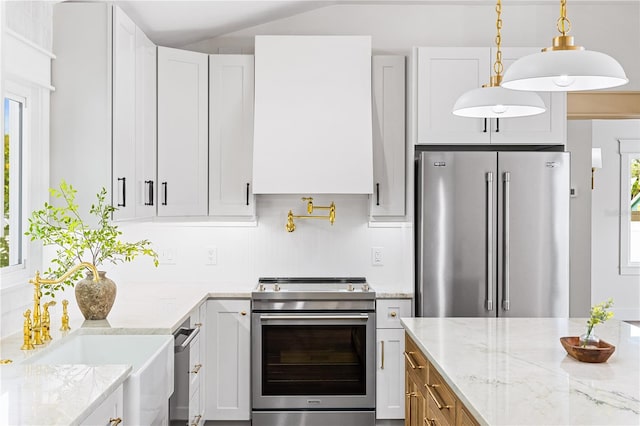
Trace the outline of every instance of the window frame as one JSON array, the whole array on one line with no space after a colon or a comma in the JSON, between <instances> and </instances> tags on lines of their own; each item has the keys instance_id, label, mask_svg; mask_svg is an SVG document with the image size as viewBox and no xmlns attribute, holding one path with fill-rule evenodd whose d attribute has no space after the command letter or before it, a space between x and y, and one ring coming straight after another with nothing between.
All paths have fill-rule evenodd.
<instances>
[{"instance_id":1,"label":"window frame","mask_svg":"<svg viewBox=\"0 0 640 426\"><path fill-rule=\"evenodd\" d=\"M18 189L19 193L10 195L10 204L13 199L19 206L17 219L13 214L10 221L14 222L17 221L18 229L20 233L17 237L19 244L19 262L12 264L2 268L8 271L24 269L25 257L25 252L27 240L24 235L26 219L25 214L24 185L26 176L25 173L25 157L24 149L26 145L27 119L28 112L27 105L27 98L11 92L4 92L2 99L4 109L4 103L5 99L12 101L17 102L21 105L20 130L20 139L18 147L19 151L16 155L13 151L10 155L10 163L13 164L16 159L19 163L19 170L14 174L10 176L10 179L18 178L19 182ZM3 120L3 131L6 123L4 123L5 111L3 108L2 112ZM2 194L0 197L4 201ZM17 201L13 198L17 196Z\"/></svg>"},{"instance_id":2,"label":"window frame","mask_svg":"<svg viewBox=\"0 0 640 426\"><path fill-rule=\"evenodd\" d=\"M640 158L640 139L619 139L620 163L620 262L620 275L640 275L640 261L630 261L630 248L631 214L629 202L629 198L631 171L631 163L632 159Z\"/></svg>"},{"instance_id":3,"label":"window frame","mask_svg":"<svg viewBox=\"0 0 640 426\"><path fill-rule=\"evenodd\" d=\"M22 111L21 160L20 210L22 226L20 238L22 258L20 263L0 268L2 279L0 283L1 290L25 283L36 270L31 266L36 262L29 262L33 253L37 258L40 253L33 250L30 241L24 234L26 230L27 219L30 203L30 198L28 194L32 194L33 188L30 182L39 180L31 174L35 171L39 175L36 168L32 166L32 157L31 153L40 147L32 146L33 140L31 136L33 123L30 105L33 103L33 89L27 86L11 80L5 80L3 85L1 113L2 130L4 135L4 99L7 98L21 102L23 107Z\"/></svg>"}]
</instances>

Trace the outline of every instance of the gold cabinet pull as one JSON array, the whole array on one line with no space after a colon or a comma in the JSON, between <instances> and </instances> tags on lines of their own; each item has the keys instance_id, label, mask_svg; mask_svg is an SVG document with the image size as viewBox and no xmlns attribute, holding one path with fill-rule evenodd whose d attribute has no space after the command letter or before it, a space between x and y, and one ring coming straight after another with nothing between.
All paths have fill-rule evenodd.
<instances>
[{"instance_id":1,"label":"gold cabinet pull","mask_svg":"<svg viewBox=\"0 0 640 426\"><path fill-rule=\"evenodd\" d=\"M202 415L198 415L196 416L195 416L192 423L191 422L191 426L199 426Z\"/></svg>"},{"instance_id":2,"label":"gold cabinet pull","mask_svg":"<svg viewBox=\"0 0 640 426\"><path fill-rule=\"evenodd\" d=\"M441 410L445 408L449 409L453 407L450 405L445 405L444 403L440 403L439 398L436 398L435 391L436 393L436 388L440 385L434 384L426 384L424 385L433 401L434 401L438 409Z\"/></svg>"},{"instance_id":3,"label":"gold cabinet pull","mask_svg":"<svg viewBox=\"0 0 640 426\"><path fill-rule=\"evenodd\" d=\"M122 419L119 417L115 418L110 418L109 421L109 425L112 426L116 426L122 423Z\"/></svg>"},{"instance_id":4,"label":"gold cabinet pull","mask_svg":"<svg viewBox=\"0 0 640 426\"><path fill-rule=\"evenodd\" d=\"M197 323L195 323L194 326L199 328L202 327L203 324L199 322Z\"/></svg>"},{"instance_id":5,"label":"gold cabinet pull","mask_svg":"<svg viewBox=\"0 0 640 426\"><path fill-rule=\"evenodd\" d=\"M390 314L391 317L394 318L398 315L397 314L395 311L392 311Z\"/></svg>"},{"instance_id":6,"label":"gold cabinet pull","mask_svg":"<svg viewBox=\"0 0 640 426\"><path fill-rule=\"evenodd\" d=\"M384 357L385 353L384 346L384 340L382 340L381 343L381 370L385 369L384 368Z\"/></svg>"},{"instance_id":7,"label":"gold cabinet pull","mask_svg":"<svg viewBox=\"0 0 640 426\"><path fill-rule=\"evenodd\" d=\"M191 373L195 374L199 374L198 373L202 367L202 364L196 364L195 363L194 368L191 372Z\"/></svg>"},{"instance_id":8,"label":"gold cabinet pull","mask_svg":"<svg viewBox=\"0 0 640 426\"><path fill-rule=\"evenodd\" d=\"M243 316L246 316L247 314L247 312L246 311L242 311L239 313Z\"/></svg>"},{"instance_id":9,"label":"gold cabinet pull","mask_svg":"<svg viewBox=\"0 0 640 426\"><path fill-rule=\"evenodd\" d=\"M4 365L11 364L13 361L10 359L3 359L1 360L0 361L0 365Z\"/></svg>"},{"instance_id":10,"label":"gold cabinet pull","mask_svg":"<svg viewBox=\"0 0 640 426\"><path fill-rule=\"evenodd\" d=\"M425 367L421 365L416 365L416 363L412 360L412 356L414 352L406 352L406 351L403 353L406 359L409 363L412 369L422 369Z\"/></svg>"}]
</instances>

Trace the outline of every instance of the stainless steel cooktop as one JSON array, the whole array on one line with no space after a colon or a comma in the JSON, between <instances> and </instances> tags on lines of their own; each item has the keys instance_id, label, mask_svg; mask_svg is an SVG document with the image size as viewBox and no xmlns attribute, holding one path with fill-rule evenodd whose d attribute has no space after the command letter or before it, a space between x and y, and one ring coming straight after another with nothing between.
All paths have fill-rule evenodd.
<instances>
[{"instance_id":1,"label":"stainless steel cooktop","mask_svg":"<svg viewBox=\"0 0 640 426\"><path fill-rule=\"evenodd\" d=\"M375 299L375 291L371 288L363 277L265 277L259 279L258 285L251 294L253 299L334 299Z\"/></svg>"}]
</instances>

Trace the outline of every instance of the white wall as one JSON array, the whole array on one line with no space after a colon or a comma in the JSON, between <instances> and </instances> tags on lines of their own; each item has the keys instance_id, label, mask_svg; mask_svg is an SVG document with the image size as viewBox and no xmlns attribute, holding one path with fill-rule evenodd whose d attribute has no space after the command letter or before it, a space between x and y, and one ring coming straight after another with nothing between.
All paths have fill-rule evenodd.
<instances>
[{"instance_id":1,"label":"white wall","mask_svg":"<svg viewBox=\"0 0 640 426\"><path fill-rule=\"evenodd\" d=\"M588 317L591 304L591 271L588 266L591 262L591 146L592 120L569 120L567 124L567 149L571 154L571 187L576 193L570 200L570 317Z\"/></svg>"},{"instance_id":2,"label":"white wall","mask_svg":"<svg viewBox=\"0 0 640 426\"><path fill-rule=\"evenodd\" d=\"M611 297L615 300L614 311L616 319L640 320L640 275L619 275L620 195L620 156L618 139L640 139L640 120L593 120L592 141L593 147L601 147L602 153L603 167L596 172L595 181L595 188L592 193L592 235L591 254L593 261L591 269L592 278L591 293L591 300L594 305Z\"/></svg>"},{"instance_id":3,"label":"white wall","mask_svg":"<svg viewBox=\"0 0 640 426\"><path fill-rule=\"evenodd\" d=\"M0 8L0 40L2 40L0 78L0 94L6 89L16 90L15 83L20 85L19 92L28 98L30 110L26 122L25 138L28 142L23 154L28 176L25 182L22 195L27 209L34 204L40 205L48 195L48 148L49 111L50 57L49 52L52 45L51 31L53 2L37 1L3 2ZM35 269L40 269L41 258L40 249L36 244L28 244L26 264L26 269L7 274L4 270L0 278L0 338L19 330L22 325L22 312L29 307L32 300L33 288L28 282L28 278ZM12 52L20 52L18 56L6 57L4 52L10 42ZM5 34L5 28L13 31L19 38ZM7 80L12 80L11 86L7 85Z\"/></svg>"},{"instance_id":4,"label":"white wall","mask_svg":"<svg viewBox=\"0 0 640 426\"><path fill-rule=\"evenodd\" d=\"M292 234L284 231L288 210L292 209L295 214L305 214L306 204L296 196L257 196L258 225L221 226L210 223L173 223L121 224L125 239L132 241L143 238L149 238L159 252L173 251L173 264L162 264L155 269L148 259L140 258L129 264L104 268L120 286L132 282L174 282L178 285L183 282L209 283L212 290L249 290L256 286L258 276L364 276L377 291L413 292L412 229L410 224L390 224L385 227L370 227L367 220L368 201L366 196L315 196L315 205L327 205L334 200L336 204L336 222L332 225L326 220L310 220L296 219L296 229ZM371 247L383 247L384 266L371 266ZM207 265L207 247L217 247L217 266Z\"/></svg>"},{"instance_id":5,"label":"white wall","mask_svg":"<svg viewBox=\"0 0 640 426\"><path fill-rule=\"evenodd\" d=\"M372 35L374 54L392 53L409 55L411 46L494 46L496 16L493 3L484 2L480 5L406 4L392 5L339 5L322 8L189 45L183 48L210 53L227 52L253 53L253 39L255 35L282 34L321 34ZM586 3L568 2L568 16L574 26L571 35L575 36L577 44L612 55L621 63L631 81L623 90L640 90L640 2L613 3L608 1ZM557 3L533 4L524 5L505 2L502 15L503 23L502 37L504 46L543 47L549 46L553 37L558 34L555 25L559 11Z\"/></svg>"}]
</instances>

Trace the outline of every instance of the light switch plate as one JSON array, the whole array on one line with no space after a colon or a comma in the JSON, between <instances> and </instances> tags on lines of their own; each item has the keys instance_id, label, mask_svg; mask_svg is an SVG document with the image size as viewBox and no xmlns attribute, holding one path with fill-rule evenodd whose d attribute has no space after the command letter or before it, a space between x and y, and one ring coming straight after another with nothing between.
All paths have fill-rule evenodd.
<instances>
[{"instance_id":1,"label":"light switch plate","mask_svg":"<svg viewBox=\"0 0 640 426\"><path fill-rule=\"evenodd\" d=\"M383 266L384 262L383 255L383 247L372 247L371 250L371 257L372 265L375 266Z\"/></svg>"}]
</instances>

